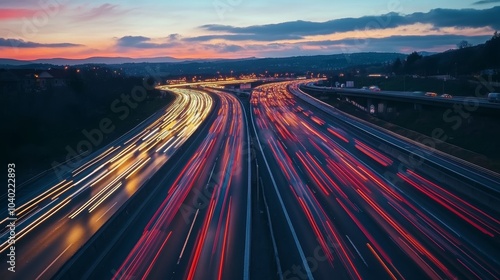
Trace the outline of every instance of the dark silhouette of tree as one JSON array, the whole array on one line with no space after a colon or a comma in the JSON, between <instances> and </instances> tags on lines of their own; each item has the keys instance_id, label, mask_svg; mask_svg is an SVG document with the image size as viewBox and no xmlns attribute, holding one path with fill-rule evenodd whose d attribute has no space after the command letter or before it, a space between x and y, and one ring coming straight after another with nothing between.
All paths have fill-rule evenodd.
<instances>
[{"instance_id":1,"label":"dark silhouette of tree","mask_svg":"<svg viewBox=\"0 0 500 280\"><path fill-rule=\"evenodd\" d=\"M410 65L414 63L418 60L422 58L422 55L421 55L416 52L412 52L406 59L406 64Z\"/></svg>"},{"instance_id":2,"label":"dark silhouette of tree","mask_svg":"<svg viewBox=\"0 0 500 280\"><path fill-rule=\"evenodd\" d=\"M472 43L471 45L467 40L463 40L461 41L457 44L457 47L460 49L469 48L467 47L472 47Z\"/></svg>"},{"instance_id":3,"label":"dark silhouette of tree","mask_svg":"<svg viewBox=\"0 0 500 280\"><path fill-rule=\"evenodd\" d=\"M493 36L492 39L492 40L500 38L500 33L499 35L498 31L495 31Z\"/></svg>"},{"instance_id":4,"label":"dark silhouette of tree","mask_svg":"<svg viewBox=\"0 0 500 280\"><path fill-rule=\"evenodd\" d=\"M500 68L500 35L496 30L492 38L485 43L482 51L483 53L483 68L489 68L496 69Z\"/></svg>"},{"instance_id":5,"label":"dark silhouette of tree","mask_svg":"<svg viewBox=\"0 0 500 280\"><path fill-rule=\"evenodd\" d=\"M473 46L465 40L456 45L460 48L424 57L416 52L409 54L403 64L403 69L405 74L432 75L444 75L448 74L456 76L465 75L477 74L487 69L500 69L500 35L496 30L491 39L482 44ZM396 60L389 69L396 74L397 64Z\"/></svg>"},{"instance_id":6,"label":"dark silhouette of tree","mask_svg":"<svg viewBox=\"0 0 500 280\"><path fill-rule=\"evenodd\" d=\"M404 66L404 69L406 73L410 73L413 72L415 63L424 57L416 52L412 52L411 54L407 56Z\"/></svg>"},{"instance_id":7,"label":"dark silhouette of tree","mask_svg":"<svg viewBox=\"0 0 500 280\"><path fill-rule=\"evenodd\" d=\"M392 65L392 72L399 75L400 74L403 72L403 65L400 59L401 58L397 58Z\"/></svg>"}]
</instances>

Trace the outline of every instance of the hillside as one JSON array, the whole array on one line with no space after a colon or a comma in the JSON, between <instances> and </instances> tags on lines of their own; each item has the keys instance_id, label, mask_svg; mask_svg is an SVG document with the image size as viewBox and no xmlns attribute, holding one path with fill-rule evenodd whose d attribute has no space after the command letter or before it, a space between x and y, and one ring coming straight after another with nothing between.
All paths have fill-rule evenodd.
<instances>
[{"instance_id":1,"label":"hillside","mask_svg":"<svg viewBox=\"0 0 500 280\"><path fill-rule=\"evenodd\" d=\"M500 36L496 31L492 38L483 44L475 46L466 46L461 48L427 56L422 56L416 53L410 54L403 63L396 60L392 66L392 70L397 74L413 74L425 76L436 75L444 75L448 74L453 76L479 74L486 69L500 69Z\"/></svg>"}]
</instances>

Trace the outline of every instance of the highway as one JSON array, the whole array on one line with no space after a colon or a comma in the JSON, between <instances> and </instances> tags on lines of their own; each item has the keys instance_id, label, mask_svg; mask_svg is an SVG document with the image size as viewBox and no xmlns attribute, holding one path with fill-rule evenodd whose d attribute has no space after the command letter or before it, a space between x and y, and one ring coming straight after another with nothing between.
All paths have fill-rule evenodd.
<instances>
[{"instance_id":1,"label":"highway","mask_svg":"<svg viewBox=\"0 0 500 280\"><path fill-rule=\"evenodd\" d=\"M479 95L475 96L454 96L451 98L446 98L438 95L434 97L430 96L425 96L425 92L419 91L415 92L401 91L389 91L385 90L377 91L367 90L355 88L341 88L317 86L312 83L308 83L301 86L306 90L311 90L324 93L339 94L343 96L368 98L373 97L374 99L401 102L419 103L437 106L442 106L451 107L455 105L460 105L467 104L467 106L474 107L488 108L496 110L500 109L500 104L496 103L490 102L486 96Z\"/></svg>"},{"instance_id":2,"label":"highway","mask_svg":"<svg viewBox=\"0 0 500 280\"><path fill-rule=\"evenodd\" d=\"M37 185L36 191L26 196L19 197L16 213L16 273L11 273L5 268L0 271L0 279L49 279L136 191L181 147L204 121L213 107L213 99L207 94L199 91L183 89L171 89L176 98L169 106L103 149L86 158L79 167L72 169L56 182L51 178L43 178L32 183ZM1 222L0 253L5 254L9 247L5 225L9 222L5 219ZM2 216L6 217L8 213L2 212ZM50 185L42 185L49 181ZM6 267L6 261L1 265Z\"/></svg>"},{"instance_id":3,"label":"highway","mask_svg":"<svg viewBox=\"0 0 500 280\"><path fill-rule=\"evenodd\" d=\"M278 276L287 279L439 279L497 279L500 274L500 258L498 254L500 247L500 221L498 212L487 207L473 195L467 196L463 190L487 194L497 199L500 188L500 177L496 174L462 162L396 137L344 114L324 103L317 101L301 92L297 81L258 86L251 95L252 124L262 154L259 158L264 191L268 201L279 265ZM420 158L410 152L419 151Z\"/></svg>"},{"instance_id":4,"label":"highway","mask_svg":"<svg viewBox=\"0 0 500 280\"><path fill-rule=\"evenodd\" d=\"M301 91L300 84L310 82L301 80L270 83L255 88L245 104L229 93L214 88L194 89L164 87L175 95L174 102L107 146L87 157L77 167L62 173L62 179L49 174L30 183L40 187L18 197L16 229L16 273L9 272L4 261L0 279L349 279L498 279L500 272L500 212L500 175L403 138L339 111ZM9 219L1 220L0 253L5 256L9 247L7 226ZM268 269L276 267L276 273L258 272L249 266L260 258L270 262ZM264 240L265 234L274 254L255 244Z\"/></svg>"},{"instance_id":5,"label":"highway","mask_svg":"<svg viewBox=\"0 0 500 280\"><path fill-rule=\"evenodd\" d=\"M71 266L63 273L58 275L59 279L69 278L73 275L80 275L82 279L94 279L102 277L116 279L140 277L151 279L249 279L250 237L250 178L251 174L246 114L239 100L230 94L215 90L210 90L216 101L214 117L210 117L206 127L190 142L189 146L168 169L161 169L148 184L153 185L141 199L140 207L134 207L135 216L127 218L127 224L118 230L113 228L109 229L113 238L98 252L91 252L90 257L91 261L78 270ZM74 259L73 262L77 267L81 259Z\"/></svg>"}]
</instances>

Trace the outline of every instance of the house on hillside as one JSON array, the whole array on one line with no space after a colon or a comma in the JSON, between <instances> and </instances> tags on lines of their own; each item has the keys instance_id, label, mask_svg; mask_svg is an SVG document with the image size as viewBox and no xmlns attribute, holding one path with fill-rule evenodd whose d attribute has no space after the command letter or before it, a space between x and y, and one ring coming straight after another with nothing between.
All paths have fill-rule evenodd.
<instances>
[{"instance_id":1,"label":"house on hillside","mask_svg":"<svg viewBox=\"0 0 500 280\"><path fill-rule=\"evenodd\" d=\"M42 90L46 90L50 88L63 87L67 86L67 79L64 75L60 75L60 73L55 72L49 73L48 71L44 71L37 74L35 74L36 83L39 89Z\"/></svg>"}]
</instances>

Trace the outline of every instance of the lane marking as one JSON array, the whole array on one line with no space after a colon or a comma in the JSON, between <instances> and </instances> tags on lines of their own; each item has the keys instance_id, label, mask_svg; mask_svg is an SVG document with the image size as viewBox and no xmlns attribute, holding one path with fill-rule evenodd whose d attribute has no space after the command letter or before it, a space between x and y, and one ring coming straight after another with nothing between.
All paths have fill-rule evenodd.
<instances>
[{"instance_id":1,"label":"lane marking","mask_svg":"<svg viewBox=\"0 0 500 280\"><path fill-rule=\"evenodd\" d=\"M54 263L68 250L73 244L73 243L71 244L62 252L57 256L59 257L57 257L45 268L46 269L42 271L35 280L41 279L40 278Z\"/></svg>"}]
</instances>

